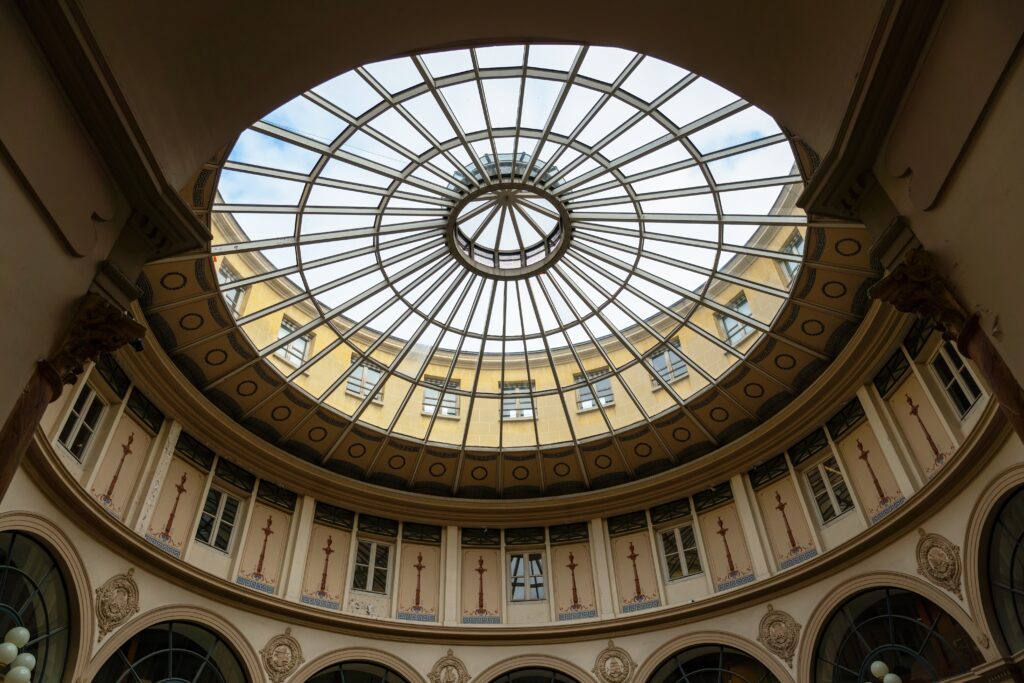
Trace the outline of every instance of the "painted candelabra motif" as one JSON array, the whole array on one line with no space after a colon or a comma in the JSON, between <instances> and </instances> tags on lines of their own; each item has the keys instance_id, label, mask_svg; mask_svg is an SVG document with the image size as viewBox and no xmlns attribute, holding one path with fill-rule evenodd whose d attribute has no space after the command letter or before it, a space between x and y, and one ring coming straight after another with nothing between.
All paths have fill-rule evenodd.
<instances>
[{"instance_id":1,"label":"painted candelabra motif","mask_svg":"<svg viewBox=\"0 0 1024 683\"><path fill-rule=\"evenodd\" d=\"M931 452L933 460L931 467L926 472L929 476L933 475L936 471L944 465L949 454L947 451L940 450L928 428L922 419L920 412L920 405L915 403L909 393L904 393L909 409L909 413L915 420L925 438Z\"/></svg>"},{"instance_id":2,"label":"painted candelabra motif","mask_svg":"<svg viewBox=\"0 0 1024 683\"><path fill-rule=\"evenodd\" d=\"M92 484L91 492L103 509L116 518L121 518L125 513L131 498L136 490L137 474L152 441L149 434L129 416L124 416L119 423L101 459Z\"/></svg>"},{"instance_id":3,"label":"painted candelabra motif","mask_svg":"<svg viewBox=\"0 0 1024 683\"><path fill-rule=\"evenodd\" d=\"M350 538L348 533L333 527L314 525L311 535L305 570L301 602L327 609L340 609L341 601L341 578L344 574L346 550L349 546Z\"/></svg>"},{"instance_id":4,"label":"painted candelabra motif","mask_svg":"<svg viewBox=\"0 0 1024 683\"><path fill-rule=\"evenodd\" d=\"M194 486L193 481L202 481L204 473L177 459L172 459L158 497L150 517L145 537L150 544L177 558L181 558L190 525L195 517L201 487Z\"/></svg>"},{"instance_id":5,"label":"painted candelabra motif","mask_svg":"<svg viewBox=\"0 0 1024 683\"><path fill-rule=\"evenodd\" d=\"M408 592L411 587L412 595L412 604L400 604L397 615L399 619L414 621L436 622L436 609L433 605L434 601L434 591L429 583L435 572L425 575L425 570L432 570L431 563L436 564L436 557L430 549L419 547L409 546L410 550L416 550L415 561L408 565L408 569L415 571L415 581L411 582L412 573L402 577L403 584L409 582L409 586L403 586L404 599L408 599Z\"/></svg>"},{"instance_id":6,"label":"painted candelabra motif","mask_svg":"<svg viewBox=\"0 0 1024 683\"><path fill-rule=\"evenodd\" d=\"M483 554L479 554L476 559L475 566L472 567L472 572L476 574L475 587L475 600L472 604L476 604L464 610L462 619L463 623L483 624L500 623L500 613L496 610L488 608L486 599L485 582L485 575L490 571L486 564Z\"/></svg>"},{"instance_id":7,"label":"painted candelabra motif","mask_svg":"<svg viewBox=\"0 0 1024 683\"><path fill-rule=\"evenodd\" d=\"M280 523L275 527L275 514L265 507L258 506L254 514L238 576L236 582L247 587L267 593L274 593L279 579L283 539L287 535L284 531L279 535ZM262 527L258 526L262 519L266 519ZM258 542L258 553L254 550ZM246 568L252 566L251 571Z\"/></svg>"},{"instance_id":8,"label":"painted candelabra motif","mask_svg":"<svg viewBox=\"0 0 1024 683\"><path fill-rule=\"evenodd\" d=\"M634 612L652 607L660 606L660 600L656 592L646 593L641 582L638 561L642 556L638 551L632 538L628 543L628 552L624 557L629 560L632 575L633 595L626 595L621 598L621 608L624 613Z\"/></svg>"},{"instance_id":9,"label":"painted candelabra motif","mask_svg":"<svg viewBox=\"0 0 1024 683\"><path fill-rule=\"evenodd\" d=\"M785 530L788 547L786 552L780 561L780 568L785 569L795 565L818 554L813 544L803 544L798 541L786 510L790 503L784 501L780 492L775 489L774 496L776 503L774 507L781 517Z\"/></svg>"},{"instance_id":10,"label":"painted candelabra motif","mask_svg":"<svg viewBox=\"0 0 1024 683\"><path fill-rule=\"evenodd\" d=\"M900 506L904 501L902 494L897 490L893 495L888 494L882 485L870 459L871 449L865 448L860 438L857 438L855 443L858 453L857 458L863 462L877 497L877 506L871 513L871 521L876 522Z\"/></svg>"},{"instance_id":11,"label":"painted candelabra motif","mask_svg":"<svg viewBox=\"0 0 1024 683\"><path fill-rule=\"evenodd\" d=\"M717 547L709 546L713 569L715 569L715 582L717 590L727 590L753 581L754 577L745 548L740 538L740 547L735 549L729 535L736 523L735 515L731 506L719 509L712 523L710 514L704 517L704 524L713 524L712 529L706 529L704 533L718 535L720 542ZM730 519L728 526L723 515Z\"/></svg>"},{"instance_id":12,"label":"painted candelabra motif","mask_svg":"<svg viewBox=\"0 0 1024 683\"><path fill-rule=\"evenodd\" d=\"M577 561L576 553L572 550L568 550L567 562L562 566L567 572L569 593L571 598L568 604L559 604L557 620L562 621L597 617L597 611L592 603L588 601L587 596L581 598L582 592L580 586L583 576L577 577L577 571L585 571L583 561ZM589 588L589 581L584 584ZM558 603L563 603L560 598Z\"/></svg>"}]
</instances>

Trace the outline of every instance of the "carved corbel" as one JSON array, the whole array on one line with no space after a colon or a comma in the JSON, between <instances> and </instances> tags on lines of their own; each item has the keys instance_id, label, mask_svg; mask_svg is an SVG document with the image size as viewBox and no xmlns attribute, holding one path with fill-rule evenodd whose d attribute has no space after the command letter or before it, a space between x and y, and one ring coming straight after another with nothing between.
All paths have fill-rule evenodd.
<instances>
[{"instance_id":1,"label":"carved corbel","mask_svg":"<svg viewBox=\"0 0 1024 683\"><path fill-rule=\"evenodd\" d=\"M959 339L971 317L958 302L933 264L930 255L922 250L916 249L907 253L903 261L869 290L870 297L889 303L900 311L914 314L933 321L943 332L945 338L953 340Z\"/></svg>"}]
</instances>

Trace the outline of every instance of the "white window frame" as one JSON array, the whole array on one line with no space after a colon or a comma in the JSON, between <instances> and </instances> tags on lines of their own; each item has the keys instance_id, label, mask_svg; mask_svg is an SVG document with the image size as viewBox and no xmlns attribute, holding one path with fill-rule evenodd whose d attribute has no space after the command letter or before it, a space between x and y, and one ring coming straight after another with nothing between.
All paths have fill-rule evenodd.
<instances>
[{"instance_id":1,"label":"white window frame","mask_svg":"<svg viewBox=\"0 0 1024 683\"><path fill-rule=\"evenodd\" d=\"M793 255L803 255L806 242L804 237L799 231L795 231L790 237L782 248L782 253ZM783 273L785 274L787 281L791 283L799 271L801 264L797 262L787 261L781 261Z\"/></svg>"},{"instance_id":2,"label":"white window frame","mask_svg":"<svg viewBox=\"0 0 1024 683\"><path fill-rule=\"evenodd\" d=\"M425 384L423 391L422 414L428 416L436 414L439 418L452 419L460 419L460 395L449 392L445 389L459 389L460 381L456 379L449 380L446 386L444 379L440 378L425 376L423 380Z\"/></svg>"},{"instance_id":3,"label":"white window frame","mask_svg":"<svg viewBox=\"0 0 1024 683\"><path fill-rule=\"evenodd\" d=\"M534 402L533 391L534 385L533 381L523 381L501 382L501 421L536 420L536 408ZM512 410L506 410L506 401L514 401Z\"/></svg>"},{"instance_id":4,"label":"white window frame","mask_svg":"<svg viewBox=\"0 0 1024 683\"><path fill-rule=\"evenodd\" d=\"M655 371L651 378L652 389L656 391L662 389L662 384L658 382L658 377L667 384L671 384L689 376L689 367L681 353L681 344L678 337L657 346L655 351L648 356L652 367ZM653 359L658 356L664 356L666 360L665 374L660 373L655 364ZM677 362L673 363L673 357L677 358ZM681 363L682 369L678 370Z\"/></svg>"},{"instance_id":5,"label":"white window frame","mask_svg":"<svg viewBox=\"0 0 1024 683\"><path fill-rule=\"evenodd\" d=\"M243 514L243 498L220 487L211 486L208 490L200 511L199 523L196 528L195 541L219 552L229 554L233 545L237 528L244 521ZM205 511L208 499L213 492L219 494L219 498L216 511L212 518L210 536L206 541L199 536L204 516L210 514ZM217 547L216 543L221 527L225 522L223 516L228 499L234 500L236 504L235 508L234 519L227 523L230 527L226 548Z\"/></svg>"},{"instance_id":6,"label":"white window frame","mask_svg":"<svg viewBox=\"0 0 1024 683\"><path fill-rule=\"evenodd\" d=\"M937 381L943 389L950 404L960 419L965 418L979 402L983 394L980 385L965 361L950 341L944 339L939 342L937 351L930 364ZM953 396L951 389L955 383L970 404L962 411ZM935 363L942 361L952 376L951 380L947 381L943 378ZM964 375L974 384L977 391L972 390Z\"/></svg>"},{"instance_id":7,"label":"white window frame","mask_svg":"<svg viewBox=\"0 0 1024 683\"><path fill-rule=\"evenodd\" d=\"M824 457L820 458L817 462L803 470L803 479L806 484L812 503L817 513L820 522L824 525L828 525L849 512L853 511L856 507L849 481L839 464L839 457L829 451ZM811 479L811 472L816 472L823 484L834 514L831 519L826 520L820 508ZM828 474L826 463L830 460L835 462L835 471L839 476L845 488L850 504L849 509L842 509Z\"/></svg>"},{"instance_id":8,"label":"white window frame","mask_svg":"<svg viewBox=\"0 0 1024 683\"><path fill-rule=\"evenodd\" d=\"M237 315L241 313L242 306L248 287L237 287L227 291L222 290L222 294L225 302L231 311ZM226 260L220 266L217 271L218 283L221 285L230 284L242 278L239 274Z\"/></svg>"},{"instance_id":9,"label":"white window frame","mask_svg":"<svg viewBox=\"0 0 1024 683\"><path fill-rule=\"evenodd\" d=\"M345 382L345 389L347 393L362 399L368 396L370 392L381 385L385 374L385 368L372 361L353 356L351 362L354 367ZM377 404L383 403L383 390L378 387L371 401ZM368 371L378 372L377 378L372 383L368 382Z\"/></svg>"},{"instance_id":10,"label":"white window frame","mask_svg":"<svg viewBox=\"0 0 1024 683\"><path fill-rule=\"evenodd\" d=\"M717 317L725 339L731 346L736 347L755 332L753 327L737 318L724 314L718 313ZM745 292L739 292L726 306L737 313L752 318L752 310ZM747 311L741 310L745 304Z\"/></svg>"},{"instance_id":11,"label":"white window frame","mask_svg":"<svg viewBox=\"0 0 1024 683\"><path fill-rule=\"evenodd\" d=\"M275 351L275 356L294 367L299 367L307 359L313 344L313 335L308 333L297 337ZM282 319L278 335L279 340L292 334L302 326L285 315Z\"/></svg>"},{"instance_id":12,"label":"white window frame","mask_svg":"<svg viewBox=\"0 0 1024 683\"><path fill-rule=\"evenodd\" d=\"M535 603L547 601L548 592L545 561L546 563L545 553L542 548L525 548L506 552L506 565L508 573L508 598L510 603ZM519 558L524 572L520 575L516 575L513 570L513 558ZM539 574L531 571L531 559L534 555L538 556ZM522 580L523 597L516 598L516 582L518 578ZM539 597L530 597L538 588L534 583L539 578Z\"/></svg>"},{"instance_id":13,"label":"white window frame","mask_svg":"<svg viewBox=\"0 0 1024 683\"><path fill-rule=\"evenodd\" d=\"M574 382L584 382L589 379L590 384L585 383L576 390L577 413L589 412L602 407L610 407L615 405L615 399L611 381L613 376L607 367L606 368L574 374ZM600 383L607 383L607 392L601 392ZM596 392L596 398L591 388L591 384Z\"/></svg>"},{"instance_id":14,"label":"white window frame","mask_svg":"<svg viewBox=\"0 0 1024 683\"><path fill-rule=\"evenodd\" d=\"M395 544L370 538L357 538L353 559L352 590L379 595L386 595L390 593L392 571L395 555ZM388 549L387 566L382 569L385 573L384 580L384 591L373 590L374 580L381 568L377 567L376 562L377 550L380 546ZM369 546L368 564L362 565L358 562L359 549L363 543ZM365 583L362 587L356 584L360 566L365 566L367 570Z\"/></svg>"},{"instance_id":15,"label":"white window frame","mask_svg":"<svg viewBox=\"0 0 1024 683\"><path fill-rule=\"evenodd\" d=\"M79 462L83 461L93 442L97 429L101 423L108 406L96 388L89 384L85 383L68 412L57 435L57 443L72 457ZM69 446L74 443L83 427L89 429L89 434L79 454L75 454ZM92 424L88 424L86 420L93 406L98 402L100 408ZM70 423L71 428L66 439L61 438ZM81 402L81 409L76 412L76 406Z\"/></svg>"},{"instance_id":16,"label":"white window frame","mask_svg":"<svg viewBox=\"0 0 1024 683\"><path fill-rule=\"evenodd\" d=\"M688 521L676 525L655 529L665 580L669 582L680 581L704 574L704 563L701 557L695 522ZM673 540L676 546L676 551L683 574L678 577L672 577L668 562L668 557L664 545L663 534L672 534ZM688 550L692 550L697 559L698 569L691 572L685 557ZM688 528L693 539L692 547L685 546L682 541L681 532L683 528Z\"/></svg>"}]
</instances>

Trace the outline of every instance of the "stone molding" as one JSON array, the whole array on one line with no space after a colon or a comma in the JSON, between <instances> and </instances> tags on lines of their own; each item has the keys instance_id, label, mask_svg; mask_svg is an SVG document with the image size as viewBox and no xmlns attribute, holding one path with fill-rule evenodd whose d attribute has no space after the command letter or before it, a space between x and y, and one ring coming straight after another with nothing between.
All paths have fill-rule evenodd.
<instances>
[{"instance_id":1,"label":"stone molding","mask_svg":"<svg viewBox=\"0 0 1024 683\"><path fill-rule=\"evenodd\" d=\"M281 683L291 675L304 661L300 644L291 634L291 628L287 627L283 633L272 637L259 652L262 665L272 683Z\"/></svg>"},{"instance_id":2,"label":"stone molding","mask_svg":"<svg viewBox=\"0 0 1024 683\"><path fill-rule=\"evenodd\" d=\"M459 657L454 656L453 650L449 648L446 655L437 660L430 672L428 674L428 680L432 683L467 683L470 679L466 666Z\"/></svg>"},{"instance_id":3,"label":"stone molding","mask_svg":"<svg viewBox=\"0 0 1024 683\"><path fill-rule=\"evenodd\" d=\"M139 611L139 591L138 586L133 577L134 568L129 568L126 573L115 575L109 579L96 590L95 610L98 628L97 643Z\"/></svg>"},{"instance_id":4,"label":"stone molding","mask_svg":"<svg viewBox=\"0 0 1024 683\"><path fill-rule=\"evenodd\" d=\"M769 603L766 614L760 619L757 640L780 659L786 662L787 666L792 667L794 657L799 640L799 636L802 626L787 612L776 610Z\"/></svg>"},{"instance_id":5,"label":"stone molding","mask_svg":"<svg viewBox=\"0 0 1024 683\"><path fill-rule=\"evenodd\" d=\"M615 646L613 641L609 639L607 647L599 653L592 671L599 681L603 683L626 683L630 681L636 670L636 664L627 651L620 647Z\"/></svg>"},{"instance_id":6,"label":"stone molding","mask_svg":"<svg viewBox=\"0 0 1024 683\"><path fill-rule=\"evenodd\" d=\"M916 549L917 570L919 574L938 586L953 593L959 598L963 598L961 587L962 567L959 547L941 535L933 533L927 533L919 527L918 532L920 536Z\"/></svg>"}]
</instances>

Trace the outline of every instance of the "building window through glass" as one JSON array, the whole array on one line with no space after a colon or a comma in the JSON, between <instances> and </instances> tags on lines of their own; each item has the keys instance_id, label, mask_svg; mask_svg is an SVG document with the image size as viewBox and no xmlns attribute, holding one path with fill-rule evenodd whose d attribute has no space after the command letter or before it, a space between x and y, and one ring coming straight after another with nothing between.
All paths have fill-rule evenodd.
<instances>
[{"instance_id":1,"label":"building window through glass","mask_svg":"<svg viewBox=\"0 0 1024 683\"><path fill-rule=\"evenodd\" d=\"M222 290L224 299L230 310L237 315L241 313L241 303L247 287L236 287ZM237 281L241 278L235 269L226 262L223 262L218 270L218 283L221 285L227 285Z\"/></svg>"},{"instance_id":2,"label":"building window through glass","mask_svg":"<svg viewBox=\"0 0 1024 683\"><path fill-rule=\"evenodd\" d=\"M515 602L520 601L545 600L545 591L543 571L543 555L539 552L514 553L509 555L509 572L511 592L511 600Z\"/></svg>"},{"instance_id":3,"label":"building window through glass","mask_svg":"<svg viewBox=\"0 0 1024 683\"><path fill-rule=\"evenodd\" d=\"M670 342L660 345L650 356L650 361L657 375L666 383L671 383L688 375L688 367L680 352L681 346L677 338ZM662 386L652 377L652 383L656 388Z\"/></svg>"},{"instance_id":4,"label":"building window through glass","mask_svg":"<svg viewBox=\"0 0 1024 683\"><path fill-rule=\"evenodd\" d=\"M443 379L430 377L424 377L425 386L424 388L422 413L426 415L432 415L436 412L439 417L454 418L459 417L459 395L451 393L442 393L442 389L447 388L457 389L459 385L459 380L450 380L446 387Z\"/></svg>"},{"instance_id":5,"label":"building window through glass","mask_svg":"<svg viewBox=\"0 0 1024 683\"><path fill-rule=\"evenodd\" d=\"M933 362L933 366L942 383L947 394L962 418L976 402L981 395L981 391L971 372L966 366L963 359L957 351L949 341L943 341L938 353Z\"/></svg>"},{"instance_id":6,"label":"building window through glass","mask_svg":"<svg viewBox=\"0 0 1024 683\"><path fill-rule=\"evenodd\" d=\"M728 342L734 346L740 343L754 331L752 327L738 320L727 315L721 315L719 319ZM752 317L752 311L748 301L746 295L741 293L730 302L727 307L732 310L740 314L748 317Z\"/></svg>"},{"instance_id":7,"label":"building window through glass","mask_svg":"<svg viewBox=\"0 0 1024 683\"><path fill-rule=\"evenodd\" d=\"M535 417L532 393L533 383L525 381L507 382L501 384L502 402L502 420L531 419Z\"/></svg>"},{"instance_id":8,"label":"building window through glass","mask_svg":"<svg viewBox=\"0 0 1024 683\"><path fill-rule=\"evenodd\" d=\"M230 544L240 505L239 500L233 496L216 489L211 488L208 492L196 534L196 540L225 552L229 550Z\"/></svg>"},{"instance_id":9,"label":"building window through glass","mask_svg":"<svg viewBox=\"0 0 1024 683\"><path fill-rule=\"evenodd\" d=\"M384 371L382 367L369 361L352 359L354 367L347 380L346 391L351 394L363 398L370 395L381 381ZM379 403L383 400L382 391L375 391L372 401Z\"/></svg>"},{"instance_id":10,"label":"building window through glass","mask_svg":"<svg viewBox=\"0 0 1024 683\"><path fill-rule=\"evenodd\" d=\"M831 456L807 471L806 475L818 508L822 521L826 523L854 507L852 499L835 457Z\"/></svg>"},{"instance_id":11,"label":"building window through glass","mask_svg":"<svg viewBox=\"0 0 1024 683\"><path fill-rule=\"evenodd\" d=\"M82 389L71 410L58 437L59 443L67 449L76 459L81 460L94 432L104 408L104 404L91 386L85 385Z\"/></svg>"},{"instance_id":12,"label":"building window through glass","mask_svg":"<svg viewBox=\"0 0 1024 683\"><path fill-rule=\"evenodd\" d=\"M590 410L599 406L610 406L614 404L614 400L610 375L607 368L582 374L574 374L574 381L578 383L589 379L591 384L585 384L577 390L577 408L579 412Z\"/></svg>"},{"instance_id":13,"label":"building window through glass","mask_svg":"<svg viewBox=\"0 0 1024 683\"><path fill-rule=\"evenodd\" d=\"M305 360L311 344L312 338L308 333L294 338L276 351L276 356L294 366L300 366ZM295 333L299 328L299 324L287 318L283 318L278 336L279 340L287 337Z\"/></svg>"},{"instance_id":14,"label":"building window through glass","mask_svg":"<svg viewBox=\"0 0 1024 683\"><path fill-rule=\"evenodd\" d=\"M391 545L374 541L358 540L352 587L355 589L383 594L387 592L391 549Z\"/></svg>"},{"instance_id":15,"label":"building window through glass","mask_svg":"<svg viewBox=\"0 0 1024 683\"><path fill-rule=\"evenodd\" d=\"M659 531L667 576L671 580L698 574L702 572L695 535L692 526L688 524L676 528Z\"/></svg>"},{"instance_id":16,"label":"building window through glass","mask_svg":"<svg viewBox=\"0 0 1024 683\"><path fill-rule=\"evenodd\" d=\"M802 256L804 252L804 237L798 232L793 234L783 247L782 252L786 254ZM786 273L788 280L792 281L800 267L800 262L786 260L781 262Z\"/></svg>"}]
</instances>

